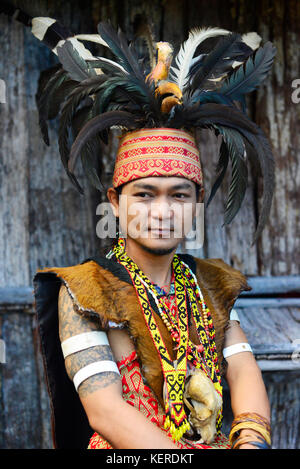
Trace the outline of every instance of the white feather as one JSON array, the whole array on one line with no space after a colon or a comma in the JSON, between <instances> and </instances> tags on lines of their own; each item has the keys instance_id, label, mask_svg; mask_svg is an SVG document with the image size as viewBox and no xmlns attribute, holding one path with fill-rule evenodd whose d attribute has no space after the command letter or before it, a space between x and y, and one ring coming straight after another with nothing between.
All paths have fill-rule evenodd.
<instances>
[{"instance_id":1,"label":"white feather","mask_svg":"<svg viewBox=\"0 0 300 469\"><path fill-rule=\"evenodd\" d=\"M121 65L114 61L106 58L104 57L93 57L94 60L96 60L98 59L111 64L115 66L121 70L123 72L128 75L128 73Z\"/></svg>"},{"instance_id":2,"label":"white feather","mask_svg":"<svg viewBox=\"0 0 300 469\"><path fill-rule=\"evenodd\" d=\"M85 41L94 42L104 46L108 47L107 43L103 40L99 34L78 34L80 35L75 35L74 37L82 41Z\"/></svg>"},{"instance_id":3,"label":"white feather","mask_svg":"<svg viewBox=\"0 0 300 469\"><path fill-rule=\"evenodd\" d=\"M56 46L60 46L67 40L71 41L74 47L78 52L83 59L87 60L91 60L95 57L91 53L80 41L84 40L98 43L107 47L106 43L99 34L91 34L83 35L85 34L80 34L65 39L61 39ZM57 21L53 18L47 17L34 17L32 20L32 33L35 37L41 41L43 41L45 35L49 27ZM56 47L55 47L52 51L57 55Z\"/></svg>"},{"instance_id":4,"label":"white feather","mask_svg":"<svg viewBox=\"0 0 300 469\"><path fill-rule=\"evenodd\" d=\"M75 37L69 37L68 39L59 41L59 42L56 47L62 46L66 41L66 40L71 42L73 46L79 54L84 60L97 60L98 57L93 56L91 52ZM95 72L99 75L103 73L101 69L99 68L94 68ZM56 48L52 50L56 55L57 53ZM105 59L101 57L101 59L108 61L110 60L106 59Z\"/></svg>"},{"instance_id":5,"label":"white feather","mask_svg":"<svg viewBox=\"0 0 300 469\"><path fill-rule=\"evenodd\" d=\"M90 51L79 41L75 38L74 37L70 37L67 39L63 39L58 42L57 46L53 50L54 53L57 54L57 50L56 52L57 47L62 46L66 40L70 41L81 57L85 60L92 60L94 57Z\"/></svg>"},{"instance_id":6,"label":"white feather","mask_svg":"<svg viewBox=\"0 0 300 469\"><path fill-rule=\"evenodd\" d=\"M254 50L258 49L262 40L261 36L260 36L255 32L251 32L244 34L242 37L242 41L245 43Z\"/></svg>"},{"instance_id":7,"label":"white feather","mask_svg":"<svg viewBox=\"0 0 300 469\"><path fill-rule=\"evenodd\" d=\"M32 20L32 33L35 37L41 41L43 41L45 35L49 27L51 27L56 21L55 19L48 17L34 17ZM51 51L57 55L56 47L60 46L67 40L72 41L73 46L78 52L82 58L86 60L88 59L90 60L94 58L90 51L75 37L77 36L72 36L65 39L61 39L57 44L57 46ZM90 36L100 36L98 35L87 35ZM106 45L106 43L103 44Z\"/></svg>"},{"instance_id":8,"label":"white feather","mask_svg":"<svg viewBox=\"0 0 300 469\"><path fill-rule=\"evenodd\" d=\"M182 44L178 53L175 59L175 66L170 67L170 76L172 80L174 80L180 89L183 90L188 80L188 75L192 62L193 57L196 50L199 45L204 41L209 38L228 34L231 32L225 29L215 28L195 28L190 31L188 39Z\"/></svg>"},{"instance_id":9,"label":"white feather","mask_svg":"<svg viewBox=\"0 0 300 469\"><path fill-rule=\"evenodd\" d=\"M242 36L242 41L252 49L254 50L258 49L262 40L261 36L260 36L255 32L249 32L251 33L247 33ZM232 65L232 68L235 68L242 64L243 62L234 61Z\"/></svg>"},{"instance_id":10,"label":"white feather","mask_svg":"<svg viewBox=\"0 0 300 469\"><path fill-rule=\"evenodd\" d=\"M54 23L56 22L56 20L51 18L45 17L35 17L33 18L32 19L32 34L37 38L42 41L48 28Z\"/></svg>"}]
</instances>

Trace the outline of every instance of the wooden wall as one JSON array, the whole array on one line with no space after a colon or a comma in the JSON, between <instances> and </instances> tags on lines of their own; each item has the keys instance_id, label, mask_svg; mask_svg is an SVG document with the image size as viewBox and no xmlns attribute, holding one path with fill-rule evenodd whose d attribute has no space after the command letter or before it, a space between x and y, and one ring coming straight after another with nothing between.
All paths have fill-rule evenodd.
<instances>
[{"instance_id":1,"label":"wooden wall","mask_svg":"<svg viewBox=\"0 0 300 469\"><path fill-rule=\"evenodd\" d=\"M249 101L249 112L270 138L276 161L276 185L271 217L262 237L254 247L249 247L256 224L262 186L252 177L257 168L252 167L246 197L241 211L229 227L222 227L227 181L205 213L205 243L203 249L190 253L202 257L220 257L249 276L274 276L299 274L300 254L299 193L300 171L300 105L292 102L292 81L300 77L300 2L296 0L164 0L141 1L133 0L88 0L84 2L54 0L21 1L14 0L14 4L21 7L31 15L56 17L76 33L95 32L98 21L108 19L132 35L135 16L143 14L152 19L158 39L175 42L178 46L192 26L219 26L244 33L255 29L265 40L272 40L278 51L274 68L264 85ZM96 206L105 197L87 187L85 197L78 194L62 171L56 141L57 121L50 125L50 148L43 144L39 132L35 98L39 73L56 62L55 57L20 24L0 14L0 78L6 83L6 102L0 105L0 287L31 287L35 270L46 266L75 264L92 255L102 246L95 232L97 218L95 214ZM34 317L28 308L11 305L0 309L0 338L5 337L9 344L7 364L0 364L0 447L26 448L51 446L48 420L49 406L44 385L41 360L36 342ZM210 188L218 153L218 143L207 130L199 135L207 195ZM108 173L112 170L115 142L111 141L106 153ZM293 448L291 441L283 438L280 443ZM269 374L271 382L277 382L275 374ZM278 383L278 398L282 384Z\"/></svg>"}]
</instances>

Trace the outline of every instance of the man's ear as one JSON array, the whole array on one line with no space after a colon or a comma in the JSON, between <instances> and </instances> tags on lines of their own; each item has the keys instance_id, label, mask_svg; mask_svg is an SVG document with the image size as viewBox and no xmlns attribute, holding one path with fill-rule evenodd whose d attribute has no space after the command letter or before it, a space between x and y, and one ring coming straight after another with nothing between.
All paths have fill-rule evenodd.
<instances>
[{"instance_id":1,"label":"man's ear","mask_svg":"<svg viewBox=\"0 0 300 469\"><path fill-rule=\"evenodd\" d=\"M205 191L203 187L201 187L199 191L198 197L198 201L196 201L202 203L204 199Z\"/></svg>"},{"instance_id":2,"label":"man's ear","mask_svg":"<svg viewBox=\"0 0 300 469\"><path fill-rule=\"evenodd\" d=\"M115 217L119 217L119 195L117 191L112 187L109 187L107 191L107 197L112 207L113 213Z\"/></svg>"}]
</instances>

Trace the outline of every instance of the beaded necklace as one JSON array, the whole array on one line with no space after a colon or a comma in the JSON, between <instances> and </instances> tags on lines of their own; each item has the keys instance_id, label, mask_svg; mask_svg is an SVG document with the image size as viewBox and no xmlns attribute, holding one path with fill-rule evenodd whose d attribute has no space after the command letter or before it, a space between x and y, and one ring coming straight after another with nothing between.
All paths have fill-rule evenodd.
<instances>
[{"instance_id":1,"label":"beaded necklace","mask_svg":"<svg viewBox=\"0 0 300 469\"><path fill-rule=\"evenodd\" d=\"M173 314L167 306L163 297L158 291L159 287L152 283L127 254L125 250L125 239L120 237L113 249L117 261L125 267L131 278L142 310L147 327L160 358L165 384L165 393L164 397L166 417L164 425L170 432L174 440L179 440L190 427L183 404L183 397L184 387L187 371L187 361L191 362L195 368L201 368L211 379L218 393L222 396L222 390L220 379L215 342L215 333L210 313L205 303L196 278L190 268L175 254L172 263L172 268L174 275L175 310ZM160 332L149 301L149 293L153 297L160 316L171 335L176 353L176 358L173 363ZM197 346L190 341L187 312L187 301L191 305L192 319L196 328L201 344ZM222 409L217 418L217 432L221 428L222 414ZM203 317L199 311L197 304L201 305Z\"/></svg>"}]
</instances>

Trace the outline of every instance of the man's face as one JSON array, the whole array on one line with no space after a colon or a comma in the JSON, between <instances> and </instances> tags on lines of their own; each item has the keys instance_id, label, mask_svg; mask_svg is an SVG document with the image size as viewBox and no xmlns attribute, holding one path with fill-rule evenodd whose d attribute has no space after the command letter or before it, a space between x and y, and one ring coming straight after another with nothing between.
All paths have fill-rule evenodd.
<instances>
[{"instance_id":1,"label":"man's face","mask_svg":"<svg viewBox=\"0 0 300 469\"><path fill-rule=\"evenodd\" d=\"M118 203L114 203L115 215L119 217L119 225L122 235L132 239L142 247L147 250L153 252L172 252L190 231L196 211L196 185L190 180L180 177L149 177L139 179L128 183L124 185ZM200 192L198 202L202 201L203 195L203 188Z\"/></svg>"}]
</instances>

